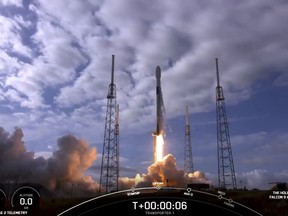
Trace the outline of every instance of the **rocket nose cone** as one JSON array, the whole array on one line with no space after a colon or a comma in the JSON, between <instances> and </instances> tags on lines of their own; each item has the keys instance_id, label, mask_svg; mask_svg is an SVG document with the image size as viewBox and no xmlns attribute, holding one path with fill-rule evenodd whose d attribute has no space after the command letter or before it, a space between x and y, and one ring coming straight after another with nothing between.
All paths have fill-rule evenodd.
<instances>
[{"instance_id":1,"label":"rocket nose cone","mask_svg":"<svg viewBox=\"0 0 288 216\"><path fill-rule=\"evenodd\" d=\"M157 66L156 68L156 72L155 75L156 73L156 78L160 78L161 76L161 71L160 66Z\"/></svg>"}]
</instances>

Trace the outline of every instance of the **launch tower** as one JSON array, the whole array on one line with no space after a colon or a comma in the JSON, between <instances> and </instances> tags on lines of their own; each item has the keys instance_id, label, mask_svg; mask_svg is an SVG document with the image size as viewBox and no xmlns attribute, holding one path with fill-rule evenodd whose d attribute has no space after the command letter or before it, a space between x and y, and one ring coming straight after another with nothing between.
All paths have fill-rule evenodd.
<instances>
[{"instance_id":1,"label":"launch tower","mask_svg":"<svg viewBox=\"0 0 288 216\"><path fill-rule=\"evenodd\" d=\"M224 98L223 89L220 85L219 73L218 68L218 60L216 57L216 74L217 78L216 97L216 107L217 129L217 143L218 165L218 187L221 188L233 188L233 189L237 188L234 167L232 152L228 124Z\"/></svg>"},{"instance_id":2,"label":"launch tower","mask_svg":"<svg viewBox=\"0 0 288 216\"><path fill-rule=\"evenodd\" d=\"M107 98L107 106L105 126L104 135L104 139L102 155L101 174L100 179L100 183L99 194L103 188L104 193L108 193L112 191L118 191L119 165L119 105L117 105L116 96L116 86L114 83L114 55L112 55L112 65L111 84L110 82Z\"/></svg>"},{"instance_id":3,"label":"launch tower","mask_svg":"<svg viewBox=\"0 0 288 216\"><path fill-rule=\"evenodd\" d=\"M191 135L190 130L189 119L188 106L186 106L186 117L185 134L185 141L184 158L184 171L187 173L192 173L194 172L193 167L192 150Z\"/></svg>"}]
</instances>

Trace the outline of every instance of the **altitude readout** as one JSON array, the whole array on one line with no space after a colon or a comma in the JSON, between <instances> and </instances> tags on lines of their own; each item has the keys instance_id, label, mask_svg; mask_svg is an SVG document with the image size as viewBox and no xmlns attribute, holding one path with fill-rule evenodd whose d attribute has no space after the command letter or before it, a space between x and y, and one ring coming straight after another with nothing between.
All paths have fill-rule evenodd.
<instances>
[{"instance_id":1,"label":"altitude readout","mask_svg":"<svg viewBox=\"0 0 288 216\"><path fill-rule=\"evenodd\" d=\"M146 201L144 202L132 201L133 206L134 210L148 210L146 211L154 210L159 211L164 210L162 211L177 210L187 210L188 206L186 201Z\"/></svg>"},{"instance_id":2,"label":"altitude readout","mask_svg":"<svg viewBox=\"0 0 288 216\"><path fill-rule=\"evenodd\" d=\"M24 186L16 190L13 195L11 199L11 206L14 207L24 209L31 209L37 207L39 207L41 203L41 199L40 195L37 190L36 190L33 188L28 186Z\"/></svg>"},{"instance_id":3,"label":"altitude readout","mask_svg":"<svg viewBox=\"0 0 288 216\"><path fill-rule=\"evenodd\" d=\"M0 189L0 209L1 209L5 207L6 207L7 201L6 195L3 190Z\"/></svg>"}]
</instances>

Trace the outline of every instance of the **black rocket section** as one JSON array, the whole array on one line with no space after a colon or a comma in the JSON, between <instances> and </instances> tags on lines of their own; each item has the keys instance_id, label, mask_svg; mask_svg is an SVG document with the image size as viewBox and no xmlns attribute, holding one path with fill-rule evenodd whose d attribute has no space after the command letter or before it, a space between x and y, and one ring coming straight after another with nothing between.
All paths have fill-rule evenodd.
<instances>
[{"instance_id":1,"label":"black rocket section","mask_svg":"<svg viewBox=\"0 0 288 216\"><path fill-rule=\"evenodd\" d=\"M161 68L158 66L157 65L155 74L156 78L156 130L155 135L161 135L159 134L163 132L163 120L162 105L163 107L162 100L163 102L162 98L161 83Z\"/></svg>"}]
</instances>

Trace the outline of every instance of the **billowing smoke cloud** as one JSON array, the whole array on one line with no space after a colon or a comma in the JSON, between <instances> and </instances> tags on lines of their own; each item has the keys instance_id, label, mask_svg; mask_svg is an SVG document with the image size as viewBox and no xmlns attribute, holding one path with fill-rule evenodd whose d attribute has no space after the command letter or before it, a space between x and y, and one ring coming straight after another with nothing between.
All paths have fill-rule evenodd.
<instances>
[{"instance_id":1,"label":"billowing smoke cloud","mask_svg":"<svg viewBox=\"0 0 288 216\"><path fill-rule=\"evenodd\" d=\"M11 135L2 128L0 126L0 183L33 183L42 185L59 196L68 196L66 195L80 196L94 193L99 187L97 183L89 176L85 175L85 171L90 167L96 159L97 153L96 148L90 147L86 141L77 139L75 136L71 135L64 136L58 139L58 150L54 152L52 157L46 159L42 157L34 158L34 152L28 152L25 147L23 140L22 142L23 134L21 128L15 128L15 131Z\"/></svg>"},{"instance_id":2,"label":"billowing smoke cloud","mask_svg":"<svg viewBox=\"0 0 288 216\"><path fill-rule=\"evenodd\" d=\"M156 162L148 167L148 173L143 175L138 174L133 178L119 178L119 185L121 189L125 189L133 187L145 187L152 186L154 182L162 182L164 185L174 187L187 187L187 184L194 183L206 183L211 185L210 181L206 179L204 173L197 171L193 173L186 173L182 170L177 169L176 162L176 158L172 154L168 154L160 161Z\"/></svg>"},{"instance_id":3,"label":"billowing smoke cloud","mask_svg":"<svg viewBox=\"0 0 288 216\"><path fill-rule=\"evenodd\" d=\"M0 183L31 183L40 184L45 187L57 196L92 196L96 195L99 188L99 184L91 176L85 175L85 171L91 167L96 159L97 152L95 147L90 147L86 141L78 139L72 135L67 135L63 136L58 139L58 148L50 158L39 157L35 158L34 152L28 152L22 139L24 135L21 128L15 128L14 132L10 134L0 127ZM132 187L149 187L153 185L153 182L163 182L166 186L179 187L185 187L190 183L205 183L212 184L205 177L204 173L197 171L193 173L186 173L182 170L178 170L176 166L176 158L172 155L168 154L162 160L150 165L147 170L147 174L136 174L135 178L119 177L119 190L124 189L128 189Z\"/></svg>"}]
</instances>

